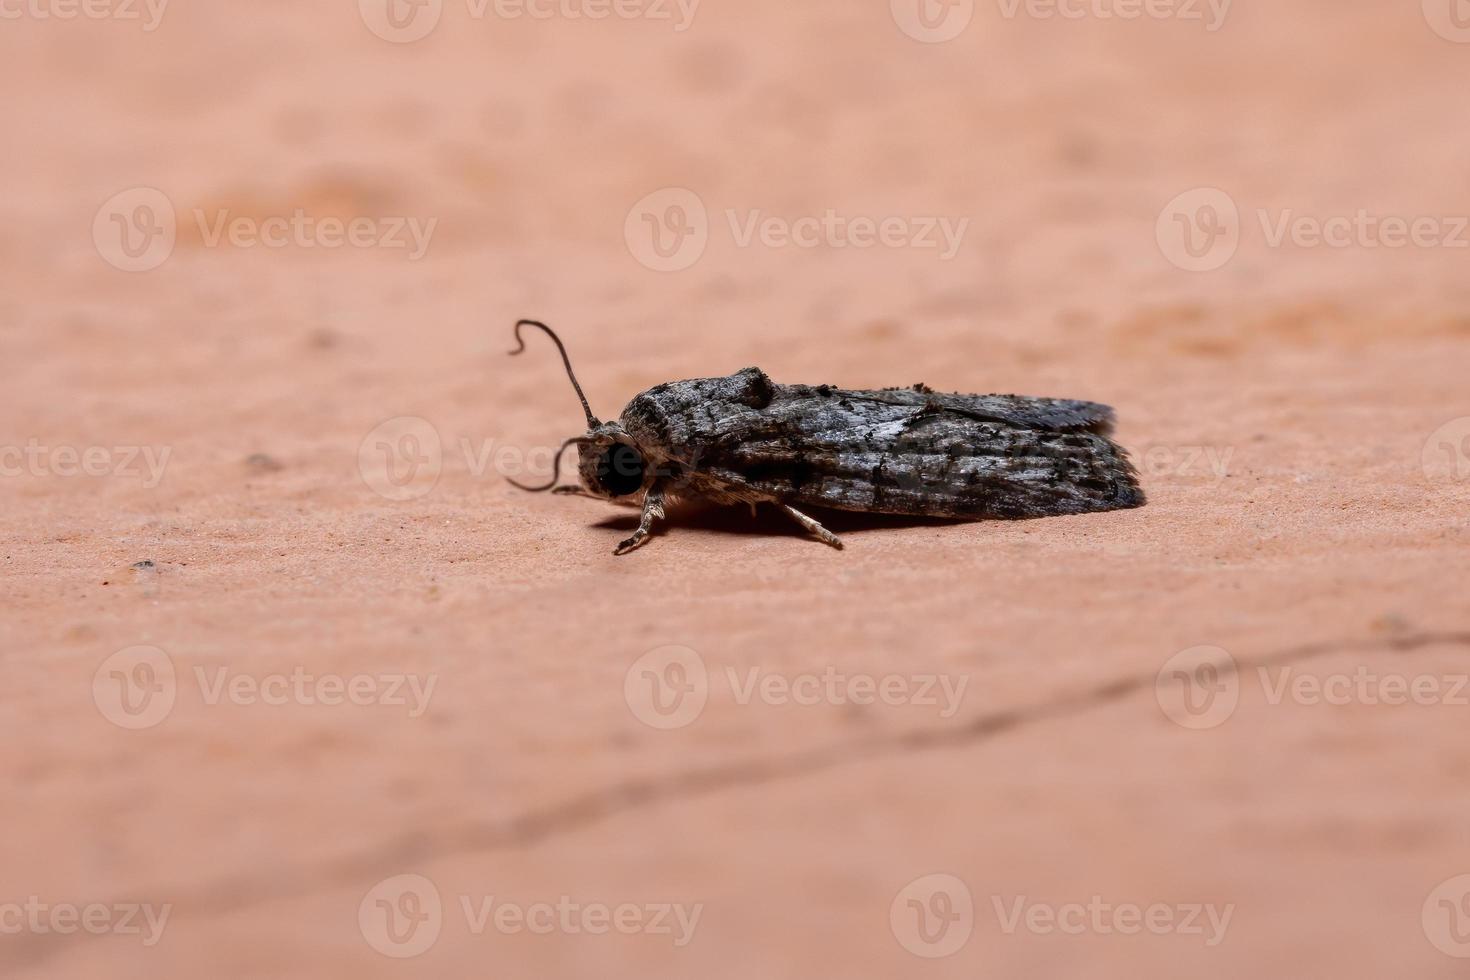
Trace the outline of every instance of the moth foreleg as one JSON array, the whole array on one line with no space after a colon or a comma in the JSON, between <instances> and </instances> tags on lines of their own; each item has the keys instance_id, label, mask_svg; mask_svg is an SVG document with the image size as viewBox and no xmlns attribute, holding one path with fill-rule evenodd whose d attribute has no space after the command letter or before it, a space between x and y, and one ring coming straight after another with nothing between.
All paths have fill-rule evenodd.
<instances>
[{"instance_id":1,"label":"moth foreleg","mask_svg":"<svg viewBox=\"0 0 1470 980\"><path fill-rule=\"evenodd\" d=\"M844 546L840 538L834 534L813 518L786 504L777 502L778 506L806 530L824 543L834 548L841 550Z\"/></svg>"},{"instance_id":2,"label":"moth foreleg","mask_svg":"<svg viewBox=\"0 0 1470 980\"><path fill-rule=\"evenodd\" d=\"M643 544L649 536L655 519L665 519L665 493L663 487L656 482L646 492L643 500L642 511L639 525L631 537L621 542L614 551L615 555L626 554Z\"/></svg>"}]
</instances>

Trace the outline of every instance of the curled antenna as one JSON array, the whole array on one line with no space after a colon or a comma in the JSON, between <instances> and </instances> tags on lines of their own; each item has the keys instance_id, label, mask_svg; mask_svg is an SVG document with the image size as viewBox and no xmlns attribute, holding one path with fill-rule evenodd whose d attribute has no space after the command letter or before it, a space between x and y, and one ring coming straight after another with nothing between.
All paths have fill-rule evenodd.
<instances>
[{"instance_id":1,"label":"curled antenna","mask_svg":"<svg viewBox=\"0 0 1470 980\"><path fill-rule=\"evenodd\" d=\"M555 344L561 355L569 380L574 388L584 410L589 429L593 429L601 424L593 414L586 398L574 374L568 354L563 343L554 331L542 322L522 319L515 324L515 338L519 346L509 353L513 356L522 353L525 349L525 343L521 335L521 327L526 326L536 327L546 333Z\"/></svg>"},{"instance_id":2,"label":"curled antenna","mask_svg":"<svg viewBox=\"0 0 1470 980\"><path fill-rule=\"evenodd\" d=\"M549 482L542 486L532 486L521 483L513 478L507 477L507 481L519 489L531 492L544 492L553 489L559 481L560 462L565 450L572 445L583 445L592 444L593 440L580 436L569 439L560 446L553 459L553 471Z\"/></svg>"}]
</instances>

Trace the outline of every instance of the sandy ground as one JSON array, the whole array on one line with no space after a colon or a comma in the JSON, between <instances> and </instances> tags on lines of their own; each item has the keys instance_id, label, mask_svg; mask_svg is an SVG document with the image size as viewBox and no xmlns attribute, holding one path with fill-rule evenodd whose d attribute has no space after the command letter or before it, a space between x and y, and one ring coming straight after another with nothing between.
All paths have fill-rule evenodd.
<instances>
[{"instance_id":1,"label":"sandy ground","mask_svg":"<svg viewBox=\"0 0 1470 980\"><path fill-rule=\"evenodd\" d=\"M1170 16L1051 18L998 1L918 12L900 0L704 1L687 23L674 4L631 3L604 20L565 4L544 20L453 1L388 21L381 3L179 3L158 20L59 18L63 0L38 0L0 23L4 78L0 264L0 539L3 653L0 954L11 977L815 977L1463 977L1470 943L1467 713L1470 293L1465 99L1470 59L1448 4L1239 0L1216 26L1202 3ZM779 381L1055 394L1113 403L1151 499L1141 511L1020 523L920 524L835 518L846 552L810 542L772 516L682 511L644 551L614 559L632 515L596 501L519 493L506 484L526 452L580 432L580 414L549 344L507 359L510 322L541 316L566 337L594 408L605 417L650 384L759 365ZM854 248L850 220L892 218L886 242ZM936 230L967 222L951 255ZM1310 229L1351 218L1330 245Z\"/></svg>"}]
</instances>

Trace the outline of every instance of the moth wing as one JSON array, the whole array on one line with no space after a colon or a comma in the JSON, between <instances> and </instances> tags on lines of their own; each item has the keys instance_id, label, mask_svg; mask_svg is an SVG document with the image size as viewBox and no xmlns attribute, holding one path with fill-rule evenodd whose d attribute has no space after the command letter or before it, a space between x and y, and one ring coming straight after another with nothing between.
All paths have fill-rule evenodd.
<instances>
[{"instance_id":1,"label":"moth wing","mask_svg":"<svg viewBox=\"0 0 1470 980\"><path fill-rule=\"evenodd\" d=\"M1112 431L1115 415L1110 406L1089 401L996 394L932 393L920 385L910 389L852 392L843 394L889 404L919 407L934 405L980 421L994 421L1027 428L1061 432L1074 431L1091 431L1106 435Z\"/></svg>"},{"instance_id":2,"label":"moth wing","mask_svg":"<svg viewBox=\"0 0 1470 980\"><path fill-rule=\"evenodd\" d=\"M794 504L874 513L964 517L1026 517L1138 507L1144 500L1126 453L1107 438L1114 415L1108 406L1082 401L999 395L945 395L919 390L860 391L778 385L776 398L759 410L748 410L709 445L699 470L706 492L727 499L774 499Z\"/></svg>"}]
</instances>

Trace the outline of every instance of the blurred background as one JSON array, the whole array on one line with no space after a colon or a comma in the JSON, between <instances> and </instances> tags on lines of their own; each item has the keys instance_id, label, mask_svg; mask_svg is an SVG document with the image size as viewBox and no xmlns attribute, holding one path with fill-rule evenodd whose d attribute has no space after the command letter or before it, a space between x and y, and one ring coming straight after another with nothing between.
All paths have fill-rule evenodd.
<instances>
[{"instance_id":1,"label":"blurred background","mask_svg":"<svg viewBox=\"0 0 1470 980\"><path fill-rule=\"evenodd\" d=\"M0 805L0 959L13 977L929 976L1462 976L1470 949L1470 837L1465 828L1466 503L1470 503L1470 191L1463 97L1470 74L1470 6L1459 0L361 0L168 3L164 0L0 0L0 219L0 531L5 799ZM653 383L760 366L779 382L1044 394L1112 403L1151 502L1142 510L1035 522L900 526L833 521L848 550L824 549L773 517L682 510L646 549L613 559L635 516L605 503L515 492L504 477L541 476L582 417L549 343L505 358L517 317L556 326L601 418Z\"/></svg>"}]
</instances>

